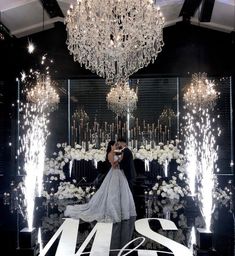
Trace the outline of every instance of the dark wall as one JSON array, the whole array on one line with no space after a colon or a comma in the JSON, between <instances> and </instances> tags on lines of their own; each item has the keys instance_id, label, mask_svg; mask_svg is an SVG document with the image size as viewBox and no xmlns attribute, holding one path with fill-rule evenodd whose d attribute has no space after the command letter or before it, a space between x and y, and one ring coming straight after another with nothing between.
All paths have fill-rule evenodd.
<instances>
[{"instance_id":1,"label":"dark wall","mask_svg":"<svg viewBox=\"0 0 235 256\"><path fill-rule=\"evenodd\" d=\"M17 123L16 116L17 106L15 101L16 97L17 89L15 82L4 81L0 81L0 195L3 188L10 183L9 182L15 174L16 168L16 161L15 157L16 149L16 129Z\"/></svg>"},{"instance_id":2,"label":"dark wall","mask_svg":"<svg viewBox=\"0 0 235 256\"><path fill-rule=\"evenodd\" d=\"M234 53L235 46L232 41L232 36L229 34L207 29L200 27L191 25L186 23L180 22L174 26L165 29L164 36L165 45L156 62L152 65L146 68L146 72L151 73L151 72L176 74L183 77L189 73L198 72L205 72L212 76L230 74L234 72L235 68L232 52Z\"/></svg>"},{"instance_id":3,"label":"dark wall","mask_svg":"<svg viewBox=\"0 0 235 256\"><path fill-rule=\"evenodd\" d=\"M165 44L162 51L154 63L140 70L136 75L144 75L148 74L155 75L186 75L190 73L202 71L208 73L208 75L229 75L235 72L235 64L233 58L235 51L235 45L231 34L208 29L198 26L194 26L184 22L180 22L175 25L164 29L164 40ZM46 53L56 61L54 67L57 77L64 78L79 77L89 75L97 76L86 69L80 67L80 63L75 63L66 46L66 35L65 26L61 23L57 23L54 29L52 29L20 39L12 39L5 42L0 42L0 50L2 66L0 75L0 79L8 79L19 75L22 70L27 71L29 67L34 67L38 66L40 56ZM37 46L35 54L29 55L26 48L28 40L32 40Z\"/></svg>"}]
</instances>

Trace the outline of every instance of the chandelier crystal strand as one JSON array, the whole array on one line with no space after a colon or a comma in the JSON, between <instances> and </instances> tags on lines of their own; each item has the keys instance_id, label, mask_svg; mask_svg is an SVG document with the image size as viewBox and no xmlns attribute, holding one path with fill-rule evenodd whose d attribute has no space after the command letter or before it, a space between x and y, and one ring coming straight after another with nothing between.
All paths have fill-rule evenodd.
<instances>
[{"instance_id":1,"label":"chandelier crystal strand","mask_svg":"<svg viewBox=\"0 0 235 256\"><path fill-rule=\"evenodd\" d=\"M113 111L115 113L120 116L127 116L128 113L132 113L137 107L138 96L137 95L137 90L131 89L128 82L121 82L116 84L115 85L115 86L111 88L110 92L107 95L106 100L108 104L109 109Z\"/></svg>"},{"instance_id":2,"label":"chandelier crystal strand","mask_svg":"<svg viewBox=\"0 0 235 256\"><path fill-rule=\"evenodd\" d=\"M101 0L97 1L89 0L84 1L78 0L75 6L70 5L65 21L67 32L67 42L68 48L75 61L77 61L86 68L96 73L100 76L106 78L106 82L113 84L118 81L125 81L134 73L140 69L148 65L151 61L154 62L163 46L163 36L164 18L160 12L160 8L155 5L152 0L130 0Z\"/></svg>"}]
</instances>

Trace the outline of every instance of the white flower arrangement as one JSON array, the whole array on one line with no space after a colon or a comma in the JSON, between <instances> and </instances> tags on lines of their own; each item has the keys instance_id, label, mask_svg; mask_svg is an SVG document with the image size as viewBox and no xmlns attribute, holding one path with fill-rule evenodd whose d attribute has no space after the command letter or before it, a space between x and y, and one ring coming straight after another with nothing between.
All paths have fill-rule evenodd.
<instances>
[{"instance_id":1,"label":"white flower arrangement","mask_svg":"<svg viewBox=\"0 0 235 256\"><path fill-rule=\"evenodd\" d=\"M152 188L153 193L160 197L164 199L178 200L190 194L189 181L187 177L186 168L186 160L184 156L180 153L180 151L176 145L175 147L172 141L169 145L162 146L162 149L159 150L158 157L158 162L161 164L165 163L169 164L174 159L177 165L177 166L176 170L173 170L173 174L169 175L169 177L163 177L159 175L157 177L157 181L153 187Z\"/></svg>"},{"instance_id":2,"label":"white flower arrangement","mask_svg":"<svg viewBox=\"0 0 235 256\"><path fill-rule=\"evenodd\" d=\"M229 207L232 200L232 191L227 187L224 188L224 191L222 188L216 187L215 191L213 196L214 196L216 207L222 206Z\"/></svg>"},{"instance_id":3,"label":"white flower arrangement","mask_svg":"<svg viewBox=\"0 0 235 256\"><path fill-rule=\"evenodd\" d=\"M178 147L178 142L171 141L169 144L165 145L163 143L159 143L159 145L153 147L152 149L149 145L143 146L142 145L138 151L135 147L135 149L133 149L133 157L137 159L146 160L150 161L157 160L160 165L164 164L167 160L169 162L173 159L175 159L178 164L180 164L185 161L184 160L184 156L180 153L180 151Z\"/></svg>"},{"instance_id":4,"label":"white flower arrangement","mask_svg":"<svg viewBox=\"0 0 235 256\"><path fill-rule=\"evenodd\" d=\"M180 140L175 140L165 145L161 143L152 147L149 145L141 146L138 150L137 148L131 149L133 154L133 159L140 159L144 161L156 161L161 165L169 165L173 159L176 164L176 170L168 177L157 176L157 180L152 189L152 193L164 199L175 199L177 200L190 194L189 183L186 171L186 160L184 155L180 151L178 145ZM69 182L65 180L64 168L66 164L71 163L75 160L80 161L80 160L93 161L96 166L99 161L104 162L106 155L106 144L101 142L101 146L98 150L93 143L88 145L88 150L85 150L81 145L77 144L73 147L64 143L58 143L57 146L60 152L56 153L53 153L54 158L46 159L45 164L44 174L47 181L52 184L57 184L57 188L55 188L51 191L47 192L46 188L43 194L46 198L50 198L52 193L58 199L73 198L80 199L84 197L82 189L75 186L76 181ZM232 199L227 190L218 189L218 183L215 190L214 197L221 203L226 204ZM93 192L87 193L85 197L91 197Z\"/></svg>"},{"instance_id":5,"label":"white flower arrangement","mask_svg":"<svg viewBox=\"0 0 235 256\"><path fill-rule=\"evenodd\" d=\"M74 182L60 182L65 180L64 168L66 164L71 163L75 160L80 161L80 160L93 161L96 165L99 161L104 162L106 155L106 143L101 143L101 148L96 149L94 144L88 144L88 150L85 150L81 145L77 144L73 147L64 143L58 143L57 148L59 149L59 153L53 152L54 158L46 159L44 172L47 182L51 183L56 182L58 187L57 189L55 188L51 191L47 192L46 188L43 194L47 199L53 194L57 199L72 198L82 199L83 195L83 191L75 186L76 181ZM184 158L177 146L180 141L176 141L172 141L166 145L160 143L152 148L150 145L142 146L138 149L132 149L134 159L138 159L150 161L156 160L160 165L171 162L174 159L178 165L179 179L181 180L185 179L185 172L182 166L184 162ZM168 184L164 183L160 184L156 183L153 189L153 191L157 190L157 193L166 198L177 199L181 196L187 194L187 188L183 188L176 184L176 179L171 179Z\"/></svg>"},{"instance_id":6,"label":"white flower arrangement","mask_svg":"<svg viewBox=\"0 0 235 256\"><path fill-rule=\"evenodd\" d=\"M61 155L61 153L58 154L60 155L56 158L55 159L53 158L50 159L46 158L45 162L44 171L44 175L51 177L50 178L50 180L63 180L65 179L65 175L63 169L65 163L62 159L64 158Z\"/></svg>"},{"instance_id":7,"label":"white flower arrangement","mask_svg":"<svg viewBox=\"0 0 235 256\"><path fill-rule=\"evenodd\" d=\"M45 190L43 191L42 196L49 200L53 197L53 199L63 200L64 199L74 199L78 202L85 202L89 200L95 192L95 188L90 187L82 188L81 186L77 187L76 185L76 181L75 178L72 182L68 181L60 182L56 192L54 194L54 188L52 188L49 192Z\"/></svg>"},{"instance_id":8,"label":"white flower arrangement","mask_svg":"<svg viewBox=\"0 0 235 256\"><path fill-rule=\"evenodd\" d=\"M157 176L158 182L154 185L152 189L153 193L161 197L161 198L172 199L172 200L177 199L183 198L185 196L190 194L190 192L186 177L184 173L180 173L178 177L172 176L170 179L166 180L160 176ZM180 184L178 184L178 181L180 180ZM184 179L184 183L183 181Z\"/></svg>"},{"instance_id":9,"label":"white flower arrangement","mask_svg":"<svg viewBox=\"0 0 235 256\"><path fill-rule=\"evenodd\" d=\"M105 143L101 143L101 149L96 149L94 144L88 144L88 150L85 150L80 144L76 144L74 148L69 145L65 143L59 144L58 142L57 146L60 150L57 155L56 151L53 155L58 156L54 159L47 159L45 171L49 173L49 172L57 174L63 169L64 165L70 161L75 160L82 160L89 161L91 160L99 162L99 161L104 162L106 155L106 147ZM173 140L169 144L165 145L161 143L153 148L148 145L139 147L141 149L135 149L137 148L132 149L134 159L138 159L151 161L156 160L161 164L165 163L166 159L169 163L174 158L179 165L184 161L184 158L177 146L177 142L175 146Z\"/></svg>"}]
</instances>

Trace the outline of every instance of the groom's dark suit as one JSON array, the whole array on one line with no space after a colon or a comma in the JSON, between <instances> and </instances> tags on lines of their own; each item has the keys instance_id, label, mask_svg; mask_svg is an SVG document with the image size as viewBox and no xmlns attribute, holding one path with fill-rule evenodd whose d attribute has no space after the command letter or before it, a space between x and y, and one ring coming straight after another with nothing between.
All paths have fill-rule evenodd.
<instances>
[{"instance_id":1,"label":"groom's dark suit","mask_svg":"<svg viewBox=\"0 0 235 256\"><path fill-rule=\"evenodd\" d=\"M123 150L123 157L119 164L120 165L120 169L122 169L126 177L131 191L133 192L133 186L135 182L136 176L136 172L134 164L133 157L131 150L129 148L125 147Z\"/></svg>"}]
</instances>

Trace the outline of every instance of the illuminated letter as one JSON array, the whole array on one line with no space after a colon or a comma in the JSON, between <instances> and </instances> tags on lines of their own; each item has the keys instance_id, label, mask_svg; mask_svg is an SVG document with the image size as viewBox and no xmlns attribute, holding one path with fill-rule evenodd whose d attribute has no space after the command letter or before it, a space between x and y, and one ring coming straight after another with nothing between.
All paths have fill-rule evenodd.
<instances>
[{"instance_id":1,"label":"illuminated letter","mask_svg":"<svg viewBox=\"0 0 235 256\"><path fill-rule=\"evenodd\" d=\"M169 249L173 252L174 256L192 256L192 254L190 250L186 247L181 244L174 241L170 239L151 230L150 226L149 225L149 220L158 220L160 223L163 230L178 230L175 224L171 221L166 219L154 218L144 218L146 219L141 219L136 221L135 223L135 227L136 231L143 235L160 244L161 244ZM142 256L153 255L155 254L149 254L150 250L138 250L138 256Z\"/></svg>"},{"instance_id":2,"label":"illuminated letter","mask_svg":"<svg viewBox=\"0 0 235 256\"><path fill-rule=\"evenodd\" d=\"M56 255L57 256L74 256L75 254L75 250L76 246L78 229L79 225L79 220L72 219L68 218L66 218L62 225L59 228L40 253L39 256L45 256L48 251L55 241L59 236L61 233L61 237L57 248Z\"/></svg>"},{"instance_id":3,"label":"illuminated letter","mask_svg":"<svg viewBox=\"0 0 235 256\"><path fill-rule=\"evenodd\" d=\"M113 223L97 223L79 249L76 254L76 256L81 256L85 248L94 235L95 235L94 241L89 255L92 256L109 256L110 246L112 234L112 231Z\"/></svg>"},{"instance_id":4,"label":"illuminated letter","mask_svg":"<svg viewBox=\"0 0 235 256\"><path fill-rule=\"evenodd\" d=\"M38 256L45 256L48 251L58 237L61 233L61 235L55 256L80 256L94 235L95 235L94 241L92 245L91 251L89 255L92 256L108 256L109 254L111 240L113 223L97 223L94 227L91 232L78 250L79 251L75 252L78 231L79 225L79 220L68 218L67 217L63 223L50 240L42 250Z\"/></svg>"}]
</instances>

